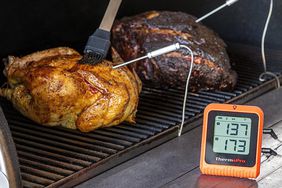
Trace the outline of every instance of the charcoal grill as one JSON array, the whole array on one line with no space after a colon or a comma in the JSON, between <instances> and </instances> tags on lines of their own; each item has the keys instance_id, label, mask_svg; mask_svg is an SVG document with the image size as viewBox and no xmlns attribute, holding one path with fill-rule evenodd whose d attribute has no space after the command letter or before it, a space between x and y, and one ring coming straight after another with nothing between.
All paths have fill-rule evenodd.
<instances>
[{"instance_id":1,"label":"charcoal grill","mask_svg":"<svg viewBox=\"0 0 282 188\"><path fill-rule=\"evenodd\" d=\"M84 133L59 127L51 128L41 126L24 117L17 112L7 100L1 98L1 105L11 130L18 154L23 185L25 187L71 187L99 174L143 152L177 136L178 126L181 120L182 103L184 91L180 89L171 89L163 90L150 88L145 86L141 94L137 117L137 124L134 126L124 123L115 127L99 129L89 133ZM239 77L237 87L233 92L211 91L200 91L196 93L189 93L187 104L184 132L189 130L201 124L203 109L210 103L231 103L235 102L238 104L244 103L275 88L276 84L275 80L270 78L264 82L258 81L258 77L261 70L248 62L248 67L244 66L241 61L236 67ZM281 75L277 74L281 80Z\"/></svg>"}]
</instances>

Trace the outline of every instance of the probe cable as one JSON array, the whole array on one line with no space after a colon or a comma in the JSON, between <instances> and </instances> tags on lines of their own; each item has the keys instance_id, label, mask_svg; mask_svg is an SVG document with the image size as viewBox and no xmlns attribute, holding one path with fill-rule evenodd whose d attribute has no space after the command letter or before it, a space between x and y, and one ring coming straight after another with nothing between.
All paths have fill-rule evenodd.
<instances>
[{"instance_id":1,"label":"probe cable","mask_svg":"<svg viewBox=\"0 0 282 188\"><path fill-rule=\"evenodd\" d=\"M261 41L261 50L262 60L264 71L264 72L260 74L259 79L260 81L264 81L266 80L265 76L268 75L275 78L277 83L277 88L281 87L280 86L280 82L279 77L275 74L271 72L267 71L266 61L265 52L265 39L269 24L272 15L273 9L273 0L270 0L270 4L269 11L266 22L264 28Z\"/></svg>"},{"instance_id":2,"label":"probe cable","mask_svg":"<svg viewBox=\"0 0 282 188\"><path fill-rule=\"evenodd\" d=\"M130 64L140 60L148 58L150 59L158 56L163 54L178 50L181 48L183 48L189 51L191 57L189 73L188 74L186 82L184 98L183 103L182 114L182 118L180 126L178 130L178 136L181 136L182 131L184 123L185 123L185 116L186 106L188 91L189 82L192 72L194 60L194 56L193 52L188 46L177 43L174 44L148 53L144 56L134 59L130 61L126 62L113 66L113 70L114 69ZM188 66L189 68L189 65Z\"/></svg>"},{"instance_id":3,"label":"probe cable","mask_svg":"<svg viewBox=\"0 0 282 188\"><path fill-rule=\"evenodd\" d=\"M191 56L190 67L186 82L184 98L183 103L182 113L182 117L181 124L178 131L178 136L181 136L183 127L184 126L185 118L186 104L188 92L189 81L191 76L192 71L194 62L194 57L193 53L191 49L185 45L180 45L180 47L184 48L190 52Z\"/></svg>"}]
</instances>

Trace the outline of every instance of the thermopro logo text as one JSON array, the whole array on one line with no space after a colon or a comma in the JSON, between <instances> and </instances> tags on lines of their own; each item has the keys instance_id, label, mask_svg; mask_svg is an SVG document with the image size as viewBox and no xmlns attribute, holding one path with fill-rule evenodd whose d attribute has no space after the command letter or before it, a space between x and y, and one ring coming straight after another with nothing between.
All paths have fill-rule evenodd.
<instances>
[{"instance_id":1,"label":"thermopro logo text","mask_svg":"<svg viewBox=\"0 0 282 188\"><path fill-rule=\"evenodd\" d=\"M226 158L216 157L216 161L223 162L238 163L246 163L246 160L243 160L238 158L234 159L230 159Z\"/></svg>"}]
</instances>

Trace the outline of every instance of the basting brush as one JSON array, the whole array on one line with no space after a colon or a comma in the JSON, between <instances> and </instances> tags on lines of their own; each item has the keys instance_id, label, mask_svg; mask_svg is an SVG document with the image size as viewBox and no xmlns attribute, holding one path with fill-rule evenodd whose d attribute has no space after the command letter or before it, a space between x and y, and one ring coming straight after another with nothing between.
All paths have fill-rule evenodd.
<instances>
[{"instance_id":1,"label":"basting brush","mask_svg":"<svg viewBox=\"0 0 282 188\"><path fill-rule=\"evenodd\" d=\"M108 6L101 23L99 27L89 38L87 42L86 46L84 50L84 55L82 59L81 58L80 63L85 64L91 64L93 65L100 62L101 61L105 58L108 52L110 45L111 45L110 40L110 33L112 26L113 23L122 0L110 0Z\"/></svg>"}]
</instances>

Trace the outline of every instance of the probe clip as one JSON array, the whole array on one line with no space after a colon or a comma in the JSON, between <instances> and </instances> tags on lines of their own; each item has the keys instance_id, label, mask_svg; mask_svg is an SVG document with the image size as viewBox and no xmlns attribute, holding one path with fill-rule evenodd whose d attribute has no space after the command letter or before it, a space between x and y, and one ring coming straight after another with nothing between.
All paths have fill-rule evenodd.
<instances>
[{"instance_id":1,"label":"probe clip","mask_svg":"<svg viewBox=\"0 0 282 188\"><path fill-rule=\"evenodd\" d=\"M281 142L278 138L277 134L275 133L273 129L269 128L264 128L263 130L263 134L268 134L274 139L279 141L280 142ZM261 152L264 154L269 154L269 156L273 156L271 155L275 156L279 155L276 151L270 148L262 148Z\"/></svg>"},{"instance_id":2,"label":"probe clip","mask_svg":"<svg viewBox=\"0 0 282 188\"><path fill-rule=\"evenodd\" d=\"M263 154L269 154L269 156L274 155L272 156L276 156L279 154L277 152L270 148L262 148L261 151Z\"/></svg>"},{"instance_id":3,"label":"probe clip","mask_svg":"<svg viewBox=\"0 0 282 188\"><path fill-rule=\"evenodd\" d=\"M278 140L278 136L277 135L274 131L273 129L269 128L264 128L263 130L263 134L269 134L273 139Z\"/></svg>"},{"instance_id":4,"label":"probe clip","mask_svg":"<svg viewBox=\"0 0 282 188\"><path fill-rule=\"evenodd\" d=\"M259 77L259 80L262 82L267 80L267 77L265 76L269 76L275 78L276 82L276 87L279 88L281 87L279 86L281 86L279 77L274 73L268 71L264 71L266 72L261 73Z\"/></svg>"}]
</instances>

